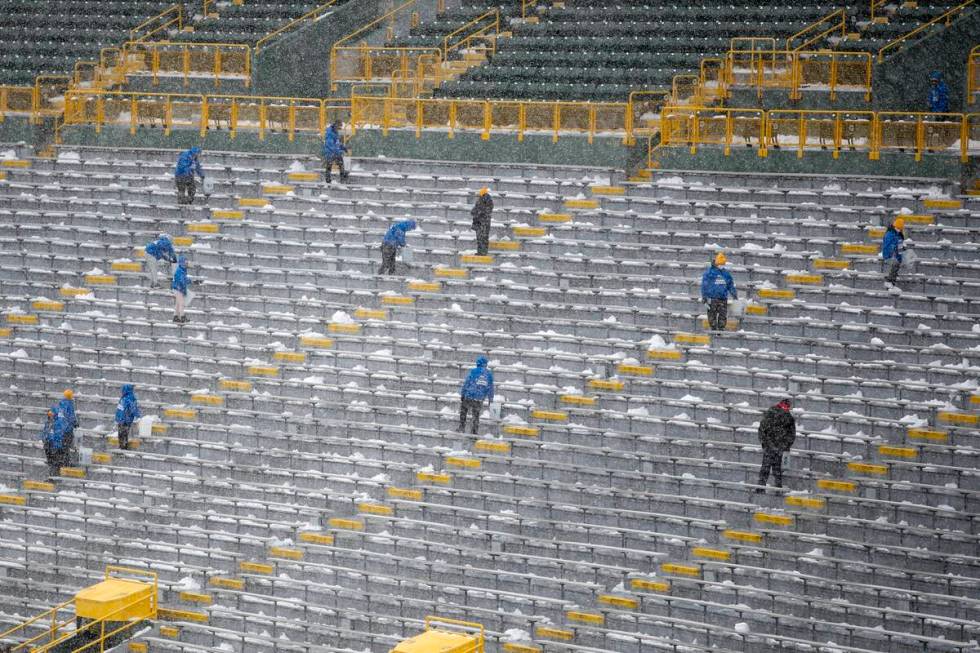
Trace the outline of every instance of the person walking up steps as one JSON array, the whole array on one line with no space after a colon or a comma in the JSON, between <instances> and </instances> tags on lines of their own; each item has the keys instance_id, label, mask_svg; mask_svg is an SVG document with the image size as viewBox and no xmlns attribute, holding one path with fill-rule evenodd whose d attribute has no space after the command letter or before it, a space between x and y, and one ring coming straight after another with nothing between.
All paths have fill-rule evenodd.
<instances>
[{"instance_id":1,"label":"person walking up steps","mask_svg":"<svg viewBox=\"0 0 980 653\"><path fill-rule=\"evenodd\" d=\"M483 256L488 255L489 245L489 238L491 226L493 206L493 201L487 188L482 188L479 192L477 200L471 211L472 219L472 229L476 232L477 254Z\"/></svg>"},{"instance_id":2,"label":"person walking up steps","mask_svg":"<svg viewBox=\"0 0 980 653\"><path fill-rule=\"evenodd\" d=\"M763 492L768 480L771 470L774 477L775 487L782 488L782 459L785 452L789 451L795 441L796 431L795 420L791 413L791 402L790 398L785 398L765 412L760 422L758 436L763 449L763 459L759 474L757 493Z\"/></svg>"},{"instance_id":3,"label":"person walking up steps","mask_svg":"<svg viewBox=\"0 0 980 653\"><path fill-rule=\"evenodd\" d=\"M390 275L395 273L395 261L398 250L406 246L406 233L417 228L417 223L413 220L407 220L395 224L390 227L383 238L381 250L382 256L382 263L380 268L378 274L386 274Z\"/></svg>"},{"instance_id":4,"label":"person walking up steps","mask_svg":"<svg viewBox=\"0 0 980 653\"><path fill-rule=\"evenodd\" d=\"M488 361L486 357L481 356L476 359L476 366L469 373L460 390L461 400L460 419L458 431L464 432L468 414L472 415L472 434L478 434L480 416L484 400L492 403L494 394L494 380L492 372L487 367Z\"/></svg>"},{"instance_id":5,"label":"person walking up steps","mask_svg":"<svg viewBox=\"0 0 980 653\"><path fill-rule=\"evenodd\" d=\"M708 305L707 316L710 330L723 331L727 327L728 298L737 299L737 293L733 279L730 273L722 267L727 264L727 258L724 253L718 253L703 275L701 285L701 298Z\"/></svg>"},{"instance_id":6,"label":"person walking up steps","mask_svg":"<svg viewBox=\"0 0 980 653\"><path fill-rule=\"evenodd\" d=\"M141 414L136 396L134 390L134 386L130 384L124 384L121 389L121 397L117 405L115 416L115 420L117 425L118 441L120 449L129 450L129 436L133 423L142 416Z\"/></svg>"},{"instance_id":7,"label":"person walking up steps","mask_svg":"<svg viewBox=\"0 0 980 653\"><path fill-rule=\"evenodd\" d=\"M161 266L165 269L165 275L169 281L171 273L171 265L177 261L177 256L170 238L168 234L161 233L157 239L149 243L145 247L145 255L147 270L150 282L150 287L155 288L159 287L158 277Z\"/></svg>"},{"instance_id":8,"label":"person walking up steps","mask_svg":"<svg viewBox=\"0 0 980 653\"><path fill-rule=\"evenodd\" d=\"M201 147L192 147L179 155L174 174L177 193L177 204L193 204L196 189L195 174L203 181L205 177L200 161Z\"/></svg>"},{"instance_id":9,"label":"person walking up steps","mask_svg":"<svg viewBox=\"0 0 980 653\"><path fill-rule=\"evenodd\" d=\"M185 324L188 320L184 314L190 280L187 273L187 261L185 256L179 256L177 262L177 268L173 276L171 287L174 293L175 303L175 313L172 321L179 324Z\"/></svg>"}]
</instances>

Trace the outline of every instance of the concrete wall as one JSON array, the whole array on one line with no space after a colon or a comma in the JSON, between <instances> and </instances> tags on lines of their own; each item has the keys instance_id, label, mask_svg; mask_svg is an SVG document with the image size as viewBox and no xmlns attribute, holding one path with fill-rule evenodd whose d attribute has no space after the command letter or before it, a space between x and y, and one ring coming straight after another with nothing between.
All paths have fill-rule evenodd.
<instances>
[{"instance_id":1,"label":"concrete wall","mask_svg":"<svg viewBox=\"0 0 980 653\"><path fill-rule=\"evenodd\" d=\"M877 110L905 110L928 111L929 73L935 69L943 72L950 91L950 112L962 112L966 106L966 72L968 56L971 49L980 42L980 7L974 7L966 16L959 19L947 28L934 28L929 35L895 51L887 57L884 63L876 64L873 73L874 105Z\"/></svg>"},{"instance_id":2,"label":"concrete wall","mask_svg":"<svg viewBox=\"0 0 980 653\"><path fill-rule=\"evenodd\" d=\"M760 158L755 149L733 149L730 156L726 157L721 149L705 147L692 156L687 148L671 148L660 151L657 159L662 169L687 169L750 172L765 172L900 176L937 177L959 182L963 169L958 156L942 155L924 155L921 161L916 162L913 155L899 152L882 152L880 160L870 161L866 153L841 152L839 158L835 160L830 152L809 151L800 159L794 151L780 151L770 150L767 158Z\"/></svg>"},{"instance_id":3,"label":"concrete wall","mask_svg":"<svg viewBox=\"0 0 980 653\"><path fill-rule=\"evenodd\" d=\"M329 61L331 48L336 41L382 14L388 3L384 0L358 0L345 4L326 17L277 39L256 54L253 64L253 85L255 94L292 97L330 97Z\"/></svg>"}]
</instances>

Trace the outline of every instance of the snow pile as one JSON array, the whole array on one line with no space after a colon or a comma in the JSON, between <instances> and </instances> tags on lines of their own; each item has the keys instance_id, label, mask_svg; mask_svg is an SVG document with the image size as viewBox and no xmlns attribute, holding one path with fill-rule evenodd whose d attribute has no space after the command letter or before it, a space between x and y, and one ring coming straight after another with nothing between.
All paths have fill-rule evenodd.
<instances>
[{"instance_id":1,"label":"snow pile","mask_svg":"<svg viewBox=\"0 0 980 653\"><path fill-rule=\"evenodd\" d=\"M339 310L332 314L331 322L335 324L352 324L356 321L347 313Z\"/></svg>"},{"instance_id":2,"label":"snow pile","mask_svg":"<svg viewBox=\"0 0 980 653\"><path fill-rule=\"evenodd\" d=\"M57 162L70 163L75 163L80 161L80 157L79 152L63 151L58 153Z\"/></svg>"}]
</instances>

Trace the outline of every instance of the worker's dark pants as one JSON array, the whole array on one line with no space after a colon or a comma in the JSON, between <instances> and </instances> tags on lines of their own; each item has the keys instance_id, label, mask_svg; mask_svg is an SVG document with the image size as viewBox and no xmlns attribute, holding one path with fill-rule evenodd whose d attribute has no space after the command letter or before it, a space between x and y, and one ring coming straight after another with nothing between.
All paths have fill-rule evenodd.
<instances>
[{"instance_id":1,"label":"worker's dark pants","mask_svg":"<svg viewBox=\"0 0 980 653\"><path fill-rule=\"evenodd\" d=\"M187 177L176 177L175 182L177 190L177 204L192 204L196 191L196 181L192 175Z\"/></svg>"},{"instance_id":2,"label":"worker's dark pants","mask_svg":"<svg viewBox=\"0 0 980 653\"><path fill-rule=\"evenodd\" d=\"M490 222L478 224L475 229L476 233L477 253L479 255L487 255L489 248Z\"/></svg>"},{"instance_id":3,"label":"worker's dark pants","mask_svg":"<svg viewBox=\"0 0 980 653\"><path fill-rule=\"evenodd\" d=\"M118 442L120 449L125 450L129 448L129 435L132 425L130 424L118 424Z\"/></svg>"},{"instance_id":4,"label":"worker's dark pants","mask_svg":"<svg viewBox=\"0 0 980 653\"><path fill-rule=\"evenodd\" d=\"M397 249L394 245L383 244L381 248L382 259L382 263L380 268L378 274L395 274L395 261Z\"/></svg>"},{"instance_id":5,"label":"worker's dark pants","mask_svg":"<svg viewBox=\"0 0 980 653\"><path fill-rule=\"evenodd\" d=\"M728 311L727 300L723 299L711 299L708 304L707 315L710 330L725 330L727 323L727 317Z\"/></svg>"},{"instance_id":6,"label":"worker's dark pants","mask_svg":"<svg viewBox=\"0 0 980 653\"><path fill-rule=\"evenodd\" d=\"M44 446L44 451L48 468L49 476L58 476L60 473L60 468L68 462L64 460L63 451L65 450L59 450L53 449L50 445L46 444Z\"/></svg>"},{"instance_id":7,"label":"worker's dark pants","mask_svg":"<svg viewBox=\"0 0 980 653\"><path fill-rule=\"evenodd\" d=\"M778 449L774 449L764 448L762 464L760 469L758 486L766 486L771 470L774 478L775 486L781 488L782 486L782 462L783 452Z\"/></svg>"},{"instance_id":8,"label":"worker's dark pants","mask_svg":"<svg viewBox=\"0 0 980 653\"><path fill-rule=\"evenodd\" d=\"M884 265L886 273L885 280L890 283L895 283L901 268L901 262L895 257L884 261Z\"/></svg>"},{"instance_id":9,"label":"worker's dark pants","mask_svg":"<svg viewBox=\"0 0 980 653\"><path fill-rule=\"evenodd\" d=\"M347 174L344 167L343 155L336 155L329 157L324 157L324 173L326 183L332 183L332 170L334 163L338 166L341 182L345 181L347 178Z\"/></svg>"},{"instance_id":10,"label":"worker's dark pants","mask_svg":"<svg viewBox=\"0 0 980 653\"><path fill-rule=\"evenodd\" d=\"M458 431L464 431L468 412L472 417L472 425L471 434L478 434L480 415L483 404L481 400L461 398L460 421Z\"/></svg>"}]
</instances>

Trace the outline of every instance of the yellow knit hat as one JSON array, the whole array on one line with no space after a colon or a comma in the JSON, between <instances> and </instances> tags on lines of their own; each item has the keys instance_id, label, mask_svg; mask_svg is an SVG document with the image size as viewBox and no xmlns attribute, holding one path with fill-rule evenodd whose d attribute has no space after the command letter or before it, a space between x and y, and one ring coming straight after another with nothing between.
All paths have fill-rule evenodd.
<instances>
[{"instance_id":1,"label":"yellow knit hat","mask_svg":"<svg viewBox=\"0 0 980 653\"><path fill-rule=\"evenodd\" d=\"M489 189L485 187L479 190L479 196L483 196L488 194L489 193Z\"/></svg>"},{"instance_id":2,"label":"yellow knit hat","mask_svg":"<svg viewBox=\"0 0 980 653\"><path fill-rule=\"evenodd\" d=\"M724 266L727 262L727 258L725 254L720 252L715 256L714 261L715 265L720 266Z\"/></svg>"},{"instance_id":3,"label":"yellow knit hat","mask_svg":"<svg viewBox=\"0 0 980 653\"><path fill-rule=\"evenodd\" d=\"M905 221L903 217L899 217L894 220L893 225L897 230L903 230Z\"/></svg>"}]
</instances>

